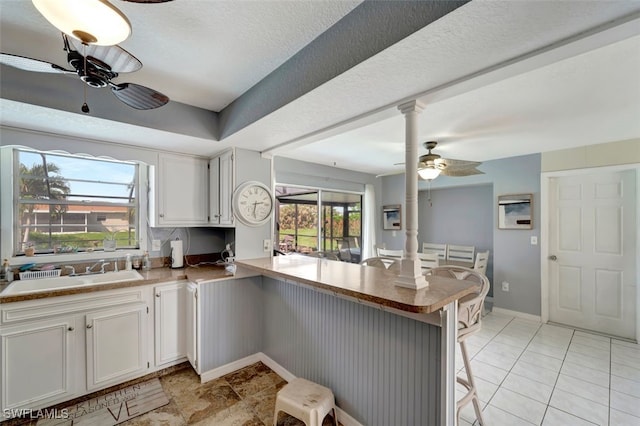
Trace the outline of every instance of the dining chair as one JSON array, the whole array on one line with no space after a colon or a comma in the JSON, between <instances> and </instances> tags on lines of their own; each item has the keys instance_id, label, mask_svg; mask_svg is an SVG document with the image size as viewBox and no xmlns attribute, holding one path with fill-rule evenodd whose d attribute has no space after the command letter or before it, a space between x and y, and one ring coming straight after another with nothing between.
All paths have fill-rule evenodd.
<instances>
[{"instance_id":1,"label":"dining chair","mask_svg":"<svg viewBox=\"0 0 640 426\"><path fill-rule=\"evenodd\" d=\"M417 253L417 255L420 260L423 272L427 272L431 269L439 266L439 257L438 253L426 252L428 253Z\"/></svg>"},{"instance_id":2,"label":"dining chair","mask_svg":"<svg viewBox=\"0 0 640 426\"><path fill-rule=\"evenodd\" d=\"M314 251L304 254L309 257L322 258L328 259L329 260L333 260L340 261L340 260L336 254L330 252L318 251Z\"/></svg>"},{"instance_id":3,"label":"dining chair","mask_svg":"<svg viewBox=\"0 0 640 426\"><path fill-rule=\"evenodd\" d=\"M352 262L351 249L350 243L348 238L339 238L336 239L338 247L338 256L340 260L347 262Z\"/></svg>"},{"instance_id":4,"label":"dining chair","mask_svg":"<svg viewBox=\"0 0 640 426\"><path fill-rule=\"evenodd\" d=\"M449 245L447 253L447 260L451 260L467 262L473 265L475 254L475 246L457 245Z\"/></svg>"},{"instance_id":5,"label":"dining chair","mask_svg":"<svg viewBox=\"0 0 640 426\"><path fill-rule=\"evenodd\" d=\"M448 247L447 244L431 243L426 242L422 244L422 253L437 253L441 260L445 260L447 257L447 251Z\"/></svg>"},{"instance_id":6,"label":"dining chair","mask_svg":"<svg viewBox=\"0 0 640 426\"><path fill-rule=\"evenodd\" d=\"M397 258L401 259L404 255L404 251L402 250L386 249L379 248L378 250L377 248L377 255L379 256L386 257Z\"/></svg>"},{"instance_id":7,"label":"dining chair","mask_svg":"<svg viewBox=\"0 0 640 426\"><path fill-rule=\"evenodd\" d=\"M478 252L476 255L475 262L473 268L473 269L478 271L484 275L486 275L486 273L488 262L489 255L490 251L486 250L487 251Z\"/></svg>"},{"instance_id":8,"label":"dining chair","mask_svg":"<svg viewBox=\"0 0 640 426\"><path fill-rule=\"evenodd\" d=\"M376 257L372 257L365 259L360 262L360 265L370 266L379 268L383 268L393 272L400 272L401 266L400 259L387 257L378 256Z\"/></svg>"},{"instance_id":9,"label":"dining chair","mask_svg":"<svg viewBox=\"0 0 640 426\"><path fill-rule=\"evenodd\" d=\"M479 424L483 426L485 423L482 416L481 406L472 372L465 341L470 336L480 331L484 301L490 287L490 283L486 276L471 268L449 265L445 265L431 269L428 274L468 281L477 285L477 291L462 298L458 301L458 327L457 340L460 346L461 353L467 378L457 376L456 381L466 389L467 393L457 401L456 413L459 424L460 411L471 401Z\"/></svg>"}]
</instances>

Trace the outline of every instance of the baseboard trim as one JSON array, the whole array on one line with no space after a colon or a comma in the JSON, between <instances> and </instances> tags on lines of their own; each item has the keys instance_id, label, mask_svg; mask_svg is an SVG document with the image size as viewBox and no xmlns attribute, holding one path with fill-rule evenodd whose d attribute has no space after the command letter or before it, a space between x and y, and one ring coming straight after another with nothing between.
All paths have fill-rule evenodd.
<instances>
[{"instance_id":1,"label":"baseboard trim","mask_svg":"<svg viewBox=\"0 0 640 426\"><path fill-rule=\"evenodd\" d=\"M217 379L236 370L244 368L257 362L262 361L260 357L260 353L256 353L216 368L202 373L200 376L201 382L202 383Z\"/></svg>"},{"instance_id":2,"label":"baseboard trim","mask_svg":"<svg viewBox=\"0 0 640 426\"><path fill-rule=\"evenodd\" d=\"M262 362L288 382L297 377L271 358L262 352L259 352L241 359L202 373L200 377L202 383L214 380L239 369L246 367L257 362ZM336 407L338 421L344 426L364 426L339 407Z\"/></svg>"},{"instance_id":3,"label":"baseboard trim","mask_svg":"<svg viewBox=\"0 0 640 426\"><path fill-rule=\"evenodd\" d=\"M541 316L511 310L497 307L494 305L492 309L492 312L504 315L514 316L515 317L531 321L542 322Z\"/></svg>"}]
</instances>

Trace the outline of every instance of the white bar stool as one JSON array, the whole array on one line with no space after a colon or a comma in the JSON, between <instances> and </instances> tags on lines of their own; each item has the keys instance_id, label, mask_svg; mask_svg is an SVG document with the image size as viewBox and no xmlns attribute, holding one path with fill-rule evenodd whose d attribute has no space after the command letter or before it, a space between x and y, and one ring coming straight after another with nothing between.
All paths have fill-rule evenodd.
<instances>
[{"instance_id":1,"label":"white bar stool","mask_svg":"<svg viewBox=\"0 0 640 426\"><path fill-rule=\"evenodd\" d=\"M334 396L331 390L325 387L301 378L294 378L277 393L273 426L277 426L278 417L278 413L282 411L303 421L306 426L321 426L326 415L332 411L335 426L338 425L337 421Z\"/></svg>"}]
</instances>

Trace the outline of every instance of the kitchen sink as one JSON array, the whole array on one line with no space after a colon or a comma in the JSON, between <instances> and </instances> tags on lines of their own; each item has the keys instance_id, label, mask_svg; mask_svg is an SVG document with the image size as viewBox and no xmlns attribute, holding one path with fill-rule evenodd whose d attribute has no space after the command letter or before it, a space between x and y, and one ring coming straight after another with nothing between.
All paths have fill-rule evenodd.
<instances>
[{"instance_id":1,"label":"kitchen sink","mask_svg":"<svg viewBox=\"0 0 640 426\"><path fill-rule=\"evenodd\" d=\"M103 274L99 274L68 276L27 280L17 280L10 284L0 295L9 295L56 290L93 285L107 284L128 281L133 281L142 280L143 278L136 270L126 270L115 272L107 272Z\"/></svg>"}]
</instances>

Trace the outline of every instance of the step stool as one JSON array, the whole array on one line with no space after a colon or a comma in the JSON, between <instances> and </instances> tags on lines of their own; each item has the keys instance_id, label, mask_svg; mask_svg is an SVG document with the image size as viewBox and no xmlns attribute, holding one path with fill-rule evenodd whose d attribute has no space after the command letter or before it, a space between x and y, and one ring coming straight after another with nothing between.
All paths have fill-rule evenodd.
<instances>
[{"instance_id":1,"label":"step stool","mask_svg":"<svg viewBox=\"0 0 640 426\"><path fill-rule=\"evenodd\" d=\"M321 426L326 415L332 411L335 426L338 425L337 421L334 396L331 390L325 387L301 378L294 378L277 393L273 426L277 426L278 417L278 413L282 411L304 422L306 426Z\"/></svg>"}]
</instances>

